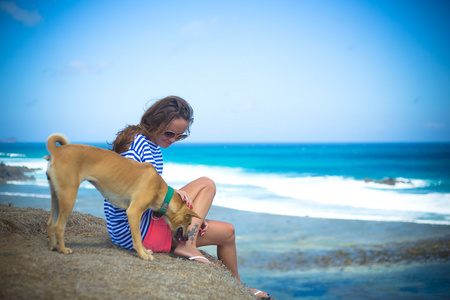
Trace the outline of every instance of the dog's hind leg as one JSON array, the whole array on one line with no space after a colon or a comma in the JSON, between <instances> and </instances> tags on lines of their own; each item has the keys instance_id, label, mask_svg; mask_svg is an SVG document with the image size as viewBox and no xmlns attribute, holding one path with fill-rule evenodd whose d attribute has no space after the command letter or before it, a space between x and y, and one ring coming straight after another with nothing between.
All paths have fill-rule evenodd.
<instances>
[{"instance_id":1,"label":"dog's hind leg","mask_svg":"<svg viewBox=\"0 0 450 300\"><path fill-rule=\"evenodd\" d=\"M59 246L59 251L66 254L69 254L73 252L70 248L65 248L64 235L65 229L67 221L71 213L76 200L78 190L78 186L75 188L67 188L63 190L61 189L58 190L59 214L55 224L55 231L57 239Z\"/></svg>"},{"instance_id":2,"label":"dog's hind leg","mask_svg":"<svg viewBox=\"0 0 450 300\"><path fill-rule=\"evenodd\" d=\"M133 243L133 247L138 253L141 258L145 260L153 260L152 251L144 247L142 243L142 236L140 230L140 223L143 213L146 209L145 207L141 207L140 203L146 203L141 199L134 199L131 204L126 211L130 228Z\"/></svg>"},{"instance_id":3,"label":"dog's hind leg","mask_svg":"<svg viewBox=\"0 0 450 300\"><path fill-rule=\"evenodd\" d=\"M55 188L52 182L49 177L48 183L49 182L50 189L51 193L51 210L49 219L47 225L48 232L50 241L49 242L49 249L52 250L56 250L57 243L55 231L55 225L58 218L59 212L59 204L57 194L55 190Z\"/></svg>"}]
</instances>

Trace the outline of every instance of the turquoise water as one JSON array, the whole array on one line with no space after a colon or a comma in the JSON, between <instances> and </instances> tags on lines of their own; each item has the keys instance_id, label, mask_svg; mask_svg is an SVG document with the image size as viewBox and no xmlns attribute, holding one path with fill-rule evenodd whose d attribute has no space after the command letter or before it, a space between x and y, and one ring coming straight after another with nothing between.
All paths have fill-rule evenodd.
<instances>
[{"instance_id":1,"label":"turquoise water","mask_svg":"<svg viewBox=\"0 0 450 300\"><path fill-rule=\"evenodd\" d=\"M242 168L250 172L281 174L287 176L342 176L357 179L371 178L376 179L382 179L386 177L429 180L433 183L427 187L426 191L450 192L450 143L398 143L396 144L212 144L176 144L169 149L163 150L166 161L184 164L199 164L204 165Z\"/></svg>"},{"instance_id":2,"label":"turquoise water","mask_svg":"<svg viewBox=\"0 0 450 300\"><path fill-rule=\"evenodd\" d=\"M450 143L410 144L200 144L179 143L163 150L164 160L164 179L176 189L201 176L208 176L216 182L217 192L213 207L208 217L232 223L236 229L240 272L242 280L250 286L266 290L279 299L445 299L449 297L450 276L446 271L450 265L447 257L402 257L406 245L426 240L428 249L436 249L435 239L449 240L450 234ZM8 165L22 165L35 169L33 181L19 181L0 184L0 203L23 207L50 209L50 195L45 173L47 163L43 158L47 153L44 143L17 144L0 144L0 160ZM102 196L88 183L82 183L74 210L104 218ZM398 182L394 185L363 181L367 178L375 181L393 177ZM351 258L350 264L342 264L342 256ZM106 149L106 144L95 144ZM214 253L214 249L206 248L208 252ZM386 263L379 263L380 256ZM324 265L323 260L332 262Z\"/></svg>"},{"instance_id":3,"label":"turquoise water","mask_svg":"<svg viewBox=\"0 0 450 300\"><path fill-rule=\"evenodd\" d=\"M378 179L385 177L395 177L441 179L444 175L447 182L450 177L450 143L398 143L396 144L174 144L171 148L163 150L167 160L180 163L192 163L233 167L241 167L259 172L350 176L356 178L372 177Z\"/></svg>"},{"instance_id":4,"label":"turquoise water","mask_svg":"<svg viewBox=\"0 0 450 300\"><path fill-rule=\"evenodd\" d=\"M168 183L177 188L201 176L207 176L215 180L218 190L215 205L236 209L284 215L318 217L323 218L413 222L450 225L450 143L378 144L201 144L178 143L167 149L163 149L165 165L163 176ZM37 186L46 186L46 180L43 172L46 168L46 161L41 158L47 154L44 143L28 144L0 144L0 160L13 165L25 165L42 171L36 175L37 181L27 184L31 194L38 196L42 191L31 192ZM394 185L381 184L373 181L392 178L398 182ZM80 192L94 188L84 183ZM106 143L95 146L107 147ZM15 191L8 191L11 197ZM370 183L363 180L370 179Z\"/></svg>"},{"instance_id":5,"label":"turquoise water","mask_svg":"<svg viewBox=\"0 0 450 300\"><path fill-rule=\"evenodd\" d=\"M351 219L418 222L450 224L449 214L450 194L450 143L423 144L255 144L251 145L233 144L222 145L178 144L164 151L165 161L170 164L171 170L166 178L182 183L182 179L171 171L182 173L188 178L190 173L200 176L204 174L213 178L222 189L225 200L219 194L217 204L231 208L287 215ZM365 179L380 180L393 177L398 183L394 186L363 181Z\"/></svg>"}]
</instances>

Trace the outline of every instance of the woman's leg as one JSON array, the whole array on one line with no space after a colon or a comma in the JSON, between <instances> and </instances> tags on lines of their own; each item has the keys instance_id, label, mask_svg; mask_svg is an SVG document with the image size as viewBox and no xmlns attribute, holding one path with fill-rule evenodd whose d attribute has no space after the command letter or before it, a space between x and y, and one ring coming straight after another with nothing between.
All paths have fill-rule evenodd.
<instances>
[{"instance_id":1,"label":"woman's leg","mask_svg":"<svg viewBox=\"0 0 450 300\"><path fill-rule=\"evenodd\" d=\"M196 248L208 245L217 245L217 253L218 257L237 279L241 282L238 271L236 246L235 241L235 230L233 224L212 220L208 220L208 228L203 236L199 236L198 232L212 204L216 191L215 183L210 178L202 177L184 186L181 190L186 191L193 201L193 210L203 219L192 218L191 224L188 228L189 234L189 240L183 244L177 245L174 250L175 254L186 257L200 256L203 254ZM261 292L257 297L266 297L267 293ZM255 293L259 290L251 289L252 293ZM204 263L204 260L199 260Z\"/></svg>"},{"instance_id":2,"label":"woman's leg","mask_svg":"<svg viewBox=\"0 0 450 300\"><path fill-rule=\"evenodd\" d=\"M212 245L217 245L217 256L238 280L242 283L238 272L237 255L235 239L235 229L233 225L229 223L218 221L211 220L207 220L209 226L208 229L203 236L199 236L197 240L197 247ZM253 294L260 292L255 296L264 298L269 296L266 293L255 289L249 288Z\"/></svg>"},{"instance_id":3,"label":"woman's leg","mask_svg":"<svg viewBox=\"0 0 450 300\"><path fill-rule=\"evenodd\" d=\"M202 254L197 248L197 239L199 230L211 206L216 190L214 182L208 178L202 177L188 184L180 189L188 193L193 202L193 210L203 219L193 218L191 224L188 228L189 236L189 240L182 244L177 245L174 251L175 254L186 257L198 256Z\"/></svg>"},{"instance_id":4,"label":"woman's leg","mask_svg":"<svg viewBox=\"0 0 450 300\"><path fill-rule=\"evenodd\" d=\"M217 256L232 273L238 280L240 280L238 272L237 259L237 254L235 240L235 230L232 224L219 221L211 220L207 220L209 226L208 229L203 236L198 237L197 244L198 247L212 245L217 245Z\"/></svg>"}]
</instances>

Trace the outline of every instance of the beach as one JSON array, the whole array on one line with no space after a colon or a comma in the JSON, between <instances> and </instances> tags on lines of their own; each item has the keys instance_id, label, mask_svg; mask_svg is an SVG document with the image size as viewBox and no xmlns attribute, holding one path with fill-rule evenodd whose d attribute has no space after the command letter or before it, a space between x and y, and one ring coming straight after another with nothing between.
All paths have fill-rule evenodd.
<instances>
[{"instance_id":1,"label":"beach","mask_svg":"<svg viewBox=\"0 0 450 300\"><path fill-rule=\"evenodd\" d=\"M448 299L450 295L449 255L450 243L450 144L300 145L179 145L164 154L165 166L163 177L173 188L180 188L185 182L206 175L215 181L217 188L216 197L207 218L229 222L235 226L239 271L243 284L266 291L278 299ZM46 155L45 144L0 145L0 160L10 166L23 166L27 168L25 175L35 177L29 180L8 180L0 184L0 204L21 208L31 207L50 211L50 194L45 174L46 162L42 157ZM89 183L83 182L80 187L74 211L104 219L103 198ZM90 241L80 241L71 245L76 254L92 245ZM103 247L111 251L119 250L106 237ZM44 251L48 237L44 233L37 237ZM215 247L203 247L208 254L216 256ZM220 294L217 299L228 299L227 295Z\"/></svg>"},{"instance_id":2,"label":"beach","mask_svg":"<svg viewBox=\"0 0 450 300\"><path fill-rule=\"evenodd\" d=\"M450 226L387 222L376 222L293 217L249 212L217 207L212 207L209 218L233 223L236 229L239 267L240 273L246 285L269 291L277 299L419 299L442 299L450 295L450 276L448 272L450 265ZM80 241L69 237L67 243L75 251L74 255L101 247L91 238L96 231L102 231L102 246L109 255L122 254L127 251L113 245L107 234L105 224L85 223ZM42 227L38 230L37 243L40 249L32 250L47 256L57 254L47 250L48 239L45 228L48 214L39 221ZM6 245L2 234L2 257L7 260L16 253ZM9 224L2 213L16 208L4 206L0 218L3 228ZM17 291L27 283L21 278L18 282L10 281L8 291L17 284ZM215 247L203 247L206 253L216 257ZM30 237L25 234L22 238L29 248L36 248L29 243ZM79 222L69 222L67 230L79 226ZM32 255L27 255L25 259L35 263ZM218 295L216 299L226 299L228 295ZM76 264L70 255L69 263ZM2 272L8 269L2 264ZM61 255L55 256L61 261Z\"/></svg>"}]
</instances>

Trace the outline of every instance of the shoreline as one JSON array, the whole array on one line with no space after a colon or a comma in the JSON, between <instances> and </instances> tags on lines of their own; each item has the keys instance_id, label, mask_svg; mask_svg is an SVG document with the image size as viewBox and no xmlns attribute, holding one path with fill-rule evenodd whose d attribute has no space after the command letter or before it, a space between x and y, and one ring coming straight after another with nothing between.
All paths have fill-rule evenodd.
<instances>
[{"instance_id":1,"label":"shoreline","mask_svg":"<svg viewBox=\"0 0 450 300\"><path fill-rule=\"evenodd\" d=\"M331 289L342 276L349 276L350 290L366 289L365 280L369 282L385 273L394 281L412 270L418 273L419 286L428 279L419 276L432 277L444 282L443 286L450 284L450 276L443 275L442 268L450 266L450 226L395 222L319 219L307 217L293 217L243 211L213 206L208 214L208 218L231 223L235 226L239 271L241 278L246 285L267 291L274 297L280 299L296 299L299 294L302 298L309 293L310 280L315 280L314 284L323 285L323 281L328 282L325 290ZM75 254L67 256L47 250L48 237L45 229L49 211L40 209L11 207L0 205L0 229L5 227L3 209L17 211L39 211L41 220L21 216L27 219L25 226L15 226L27 234L20 233L6 234L0 230L0 264L2 272L10 272L12 267L5 267L5 263L9 264L13 261L24 265L24 271L32 264L35 270L46 267L39 264L39 257L44 257L44 261L54 265L53 257L64 266L69 259L71 265L64 268L78 268L77 263L88 263L93 259L96 264L101 261L109 267L119 259L132 268L137 268L145 276L154 261L159 260L158 269L163 263L174 267L183 262L182 269L196 274L207 272L202 266L184 265L189 262L179 261L164 254L156 254L153 262L144 262L135 255L112 244L107 233L105 220L91 215L74 211L71 215L76 217L74 221L69 221L67 228L67 245L74 250ZM15 287L14 295L20 295L20 291L25 288L29 279L25 278L19 283L15 281L5 281ZM199 249L216 258L216 247L203 247ZM20 237L12 249L4 248L12 236ZM97 280L99 274L93 274L92 265L84 270ZM104 279L98 288L105 290L109 284ZM111 271L97 265L94 269L101 269L103 274ZM78 295L77 289L72 289L68 296ZM1 289L3 293L10 290L4 285ZM1 277L12 276L12 273L3 273ZM54 280L46 275L38 275L49 280ZM239 295L236 299L244 299L248 296ZM208 288L217 290L210 282ZM54 269L53 273L58 274L60 269ZM315 295L314 300L323 299ZM123 265L118 272L124 272ZM197 299L206 299L199 295ZM218 300L222 296L214 295Z\"/></svg>"},{"instance_id":2,"label":"shoreline","mask_svg":"<svg viewBox=\"0 0 450 300\"><path fill-rule=\"evenodd\" d=\"M378 221L320 218L304 216L291 216L247 211L213 205L206 218L230 223L235 226L237 243L246 248L254 250L261 246L261 242L266 244L264 248L275 252L295 250L322 249L340 249L344 247L355 247L361 245L372 247L389 244L402 243L416 243L429 240L450 240L450 225L395 221ZM22 208L30 207L50 211L50 199L40 199L25 197L11 197L3 195L0 198L0 205ZM72 213L76 212L91 215L105 220L103 209L103 199L82 203L76 202ZM251 243L256 245L252 248Z\"/></svg>"},{"instance_id":3,"label":"shoreline","mask_svg":"<svg viewBox=\"0 0 450 300\"><path fill-rule=\"evenodd\" d=\"M368 294L373 299L442 299L443 295L450 296L450 275L447 270L450 266L450 226L399 222L366 221L310 218L273 215L212 207L209 217L232 223L236 229L239 269L241 277L246 284L260 288L270 292L277 299L311 299L315 300L344 299L367 299Z\"/></svg>"},{"instance_id":4,"label":"shoreline","mask_svg":"<svg viewBox=\"0 0 450 300\"><path fill-rule=\"evenodd\" d=\"M258 243L266 241L270 249L280 250L272 241L289 241L290 245L282 244L283 249L337 248L341 245L372 245L405 242L412 243L420 241L438 239L450 239L450 225L397 221L380 221L326 218L320 218L305 216L294 216L247 211L219 206L213 204L206 218L233 224L236 228L237 242L246 243L250 239ZM51 206L50 199L9 196L0 195L0 205L24 208L28 207L50 211ZM103 208L103 199L99 198L92 201L76 201L72 214L76 212L91 215L105 220Z\"/></svg>"}]
</instances>

